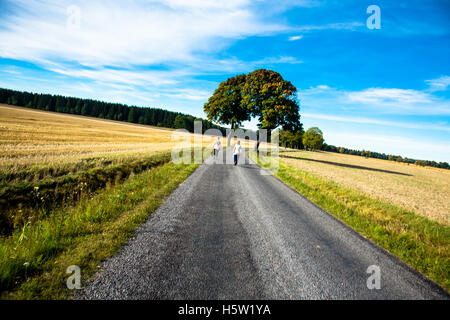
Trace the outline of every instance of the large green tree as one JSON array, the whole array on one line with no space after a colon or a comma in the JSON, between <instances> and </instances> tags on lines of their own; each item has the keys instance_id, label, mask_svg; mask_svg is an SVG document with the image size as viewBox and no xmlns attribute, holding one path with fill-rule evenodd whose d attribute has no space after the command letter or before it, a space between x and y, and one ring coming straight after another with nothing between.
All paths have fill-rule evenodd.
<instances>
[{"instance_id":1,"label":"large green tree","mask_svg":"<svg viewBox=\"0 0 450 320\"><path fill-rule=\"evenodd\" d=\"M258 69L246 75L238 75L228 79L220 84L208 101L204 106L204 111L207 115L208 119L223 124L231 125L231 129L236 129L245 121L255 118L259 120L258 126L262 129L267 129L271 130L280 126L284 129L293 133L302 130L300 121L299 110L299 106L297 102L297 89L293 86L291 82L284 80L280 74L274 71L263 69Z\"/></svg>"},{"instance_id":2,"label":"large green tree","mask_svg":"<svg viewBox=\"0 0 450 320\"><path fill-rule=\"evenodd\" d=\"M307 149L318 150L322 148L324 142L323 135L322 131L317 127L312 127L307 130L303 135L303 144Z\"/></svg>"},{"instance_id":3,"label":"large green tree","mask_svg":"<svg viewBox=\"0 0 450 320\"><path fill-rule=\"evenodd\" d=\"M295 131L285 130L281 130L278 132L279 136L279 140L280 146L292 148L301 149L303 146L303 134L304 134L303 130L300 129Z\"/></svg>"},{"instance_id":4,"label":"large green tree","mask_svg":"<svg viewBox=\"0 0 450 320\"><path fill-rule=\"evenodd\" d=\"M293 132L301 128L299 112L299 106L297 102L297 89L291 82L284 80L279 73L271 70L259 69L248 74L242 90L242 103L246 106L252 117L258 118L260 128L265 129L274 129L280 125L285 130Z\"/></svg>"}]
</instances>

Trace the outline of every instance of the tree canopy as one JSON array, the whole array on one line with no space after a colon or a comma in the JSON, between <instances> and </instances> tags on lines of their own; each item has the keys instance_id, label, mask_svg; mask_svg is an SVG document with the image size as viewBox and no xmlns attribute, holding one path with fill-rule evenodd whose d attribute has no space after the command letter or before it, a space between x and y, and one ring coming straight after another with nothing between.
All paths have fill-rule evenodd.
<instances>
[{"instance_id":1,"label":"tree canopy","mask_svg":"<svg viewBox=\"0 0 450 320\"><path fill-rule=\"evenodd\" d=\"M249 120L253 117L259 119L259 127L263 129L274 129L280 125L284 130L295 131L301 129L299 110L299 106L297 102L297 89L293 86L291 82L284 80L280 74L274 71L263 69L258 69L246 75L239 75L228 79L220 84L208 101L204 106L204 110L207 115L208 119L223 124L231 125L233 130L237 127L244 121Z\"/></svg>"},{"instance_id":2,"label":"tree canopy","mask_svg":"<svg viewBox=\"0 0 450 320\"><path fill-rule=\"evenodd\" d=\"M280 74L274 71L263 69L259 69L247 74L242 93L242 102L247 108L250 115L259 119L261 129L274 129L280 125L284 130L295 131L300 128L299 106L297 102L297 89L291 82L284 80Z\"/></svg>"},{"instance_id":3,"label":"tree canopy","mask_svg":"<svg viewBox=\"0 0 450 320\"><path fill-rule=\"evenodd\" d=\"M306 148L314 150L318 150L322 149L324 141L322 131L317 127L312 127L307 130L303 135L303 143Z\"/></svg>"},{"instance_id":4,"label":"tree canopy","mask_svg":"<svg viewBox=\"0 0 450 320\"><path fill-rule=\"evenodd\" d=\"M279 136L279 142L280 146L298 149L302 149L303 147L303 142L302 140L304 132L301 129L294 131L285 130L281 130L278 132Z\"/></svg>"},{"instance_id":5,"label":"tree canopy","mask_svg":"<svg viewBox=\"0 0 450 320\"><path fill-rule=\"evenodd\" d=\"M208 101L204 106L204 110L208 117L208 119L223 124L231 125L232 130L239 127L243 121L250 120L250 115L242 103L242 91L246 76L242 74L228 79L220 84Z\"/></svg>"}]
</instances>

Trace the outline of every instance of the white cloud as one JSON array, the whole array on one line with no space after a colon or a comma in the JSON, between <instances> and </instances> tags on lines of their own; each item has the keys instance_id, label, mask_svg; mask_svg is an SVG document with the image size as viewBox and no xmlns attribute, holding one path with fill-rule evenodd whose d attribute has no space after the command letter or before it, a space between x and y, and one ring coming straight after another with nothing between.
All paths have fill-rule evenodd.
<instances>
[{"instance_id":1,"label":"white cloud","mask_svg":"<svg viewBox=\"0 0 450 320\"><path fill-rule=\"evenodd\" d=\"M435 96L427 92L423 91L408 89L386 88L370 88L360 91L347 93L346 99L350 103L359 103L364 104L369 107L376 108L385 113L421 114L446 114L450 114L450 101Z\"/></svg>"},{"instance_id":2,"label":"white cloud","mask_svg":"<svg viewBox=\"0 0 450 320\"><path fill-rule=\"evenodd\" d=\"M371 88L355 91L341 90L324 85L320 85L299 91L301 102L301 114L304 123L310 126L317 125L324 129L325 140L329 144L355 149L365 149L390 154L397 154L418 159L430 159L438 161L450 161L450 145L445 141L449 138L450 127L447 116L450 115L450 105L449 101L425 90L421 91L409 89L387 88ZM421 121L414 121L419 117Z\"/></svg>"},{"instance_id":3,"label":"white cloud","mask_svg":"<svg viewBox=\"0 0 450 320\"><path fill-rule=\"evenodd\" d=\"M304 63L303 61L291 56L274 56L270 57L266 57L260 60L248 61L241 60L235 57L226 59L217 59L209 58L199 59L189 64L188 70L191 75L198 74L196 75L221 72L232 73L237 73L241 72L244 73L252 71L256 68L259 68L276 64L299 64Z\"/></svg>"},{"instance_id":4,"label":"white cloud","mask_svg":"<svg viewBox=\"0 0 450 320\"><path fill-rule=\"evenodd\" d=\"M164 95L173 98L178 98L190 100L194 100L206 102L211 95L213 93L208 91L203 90L191 89L175 89L168 93L164 93Z\"/></svg>"},{"instance_id":5,"label":"white cloud","mask_svg":"<svg viewBox=\"0 0 450 320\"><path fill-rule=\"evenodd\" d=\"M429 85L429 91L445 91L450 85L450 76L442 76L439 78L430 80L426 80L426 81Z\"/></svg>"},{"instance_id":6,"label":"white cloud","mask_svg":"<svg viewBox=\"0 0 450 320\"><path fill-rule=\"evenodd\" d=\"M230 0L226 1L214 0L192 0L188 1L182 0L167 0L157 1L153 0L152 2L160 2L165 4L172 8L177 9L183 8L196 9L212 8L217 9L231 9L238 6L246 5L250 2L247 0Z\"/></svg>"},{"instance_id":7,"label":"white cloud","mask_svg":"<svg viewBox=\"0 0 450 320\"><path fill-rule=\"evenodd\" d=\"M302 105L308 107L311 111L335 109L364 111L373 113L375 111L380 114L423 115L450 115L450 101L444 98L436 96L432 92L409 89L387 88L372 88L356 91L352 91L340 90L322 85L298 91L302 102Z\"/></svg>"},{"instance_id":8,"label":"white cloud","mask_svg":"<svg viewBox=\"0 0 450 320\"><path fill-rule=\"evenodd\" d=\"M236 40L255 35L266 35L293 30L353 29L361 23L338 23L319 26L306 26L294 28L283 24L269 22L267 13L261 14L259 6L269 6L269 3L258 3L248 0L221 1L217 0L159 0L123 2L119 1L100 2L88 0L63 0L58 2L47 0L12 0L8 1L14 9L0 21L0 57L33 62L46 67L53 66L54 70L62 66L78 64L77 68L90 67L98 68L111 66L131 69L135 66L177 63L195 67L206 60L210 60L210 65L217 65L231 69L233 61L221 61L210 57L210 53L218 52ZM316 0L294 1L286 0L276 5L285 9L294 6L314 6L318 4ZM77 21L67 9L74 6L80 9L79 27L73 28L69 22ZM288 57L278 57L279 61L269 59L268 63L302 63L294 58ZM297 40L303 36L298 35L290 38Z\"/></svg>"},{"instance_id":9,"label":"white cloud","mask_svg":"<svg viewBox=\"0 0 450 320\"><path fill-rule=\"evenodd\" d=\"M156 86L167 85L173 85L179 82L174 78L183 74L182 72L168 72L145 70L146 71L130 70L119 70L103 68L93 69L81 69L70 67L64 67L54 68L50 67L48 70L61 74L72 77L101 81L106 83L117 84L142 85L148 84Z\"/></svg>"},{"instance_id":10,"label":"white cloud","mask_svg":"<svg viewBox=\"0 0 450 320\"><path fill-rule=\"evenodd\" d=\"M294 41L299 40L303 38L303 35L300 35L296 36L292 36L288 38L288 41Z\"/></svg>"},{"instance_id":11,"label":"white cloud","mask_svg":"<svg viewBox=\"0 0 450 320\"><path fill-rule=\"evenodd\" d=\"M83 65L94 66L116 66L127 67L131 65L154 64L175 61L188 61L194 59L195 52L209 52L218 50L227 44L227 40L253 35L259 35L287 29L283 26L263 21L249 9L249 1L151 1L139 0L125 3L120 1L96 2L86 0L76 1L52 1L21 0L13 2L16 9L1 22L0 37L0 56L4 57L36 62L65 61L75 61ZM66 22L69 17L66 10L71 5L79 6L81 14L79 30L68 28Z\"/></svg>"},{"instance_id":12,"label":"white cloud","mask_svg":"<svg viewBox=\"0 0 450 320\"><path fill-rule=\"evenodd\" d=\"M115 88L118 93L141 86L156 92L166 87L180 88L180 84L197 75L225 72L233 73L250 71L254 68L277 64L299 64L304 62L292 56L277 56L251 61L244 61L234 58L219 59L212 54L220 51L239 39L255 35L270 35L274 33L291 31L296 29L280 23L269 22L270 14L263 8L274 7L269 3L259 3L249 0L231 0L227 1L211 0L137 0L129 2L116 1L66 0L59 1L43 0L11 0L6 2L11 11L0 20L0 57L31 62L65 77L91 81L105 86L107 90ZM320 4L317 0L294 1L286 0L276 5L277 9L298 6L308 7ZM343 29L355 28L354 22L319 26L305 26L304 30ZM192 100L200 100L205 97L204 93L177 92L172 96ZM75 10L67 10L74 7L80 9L79 27L70 27ZM82 91L89 92L89 87L82 87ZM16 76L24 77L26 70Z\"/></svg>"},{"instance_id":13,"label":"white cloud","mask_svg":"<svg viewBox=\"0 0 450 320\"><path fill-rule=\"evenodd\" d=\"M32 62L45 69L66 77L104 86L105 91L115 90L114 96L125 92L142 91L141 96L160 93L174 98L199 101L207 99L207 94L200 90L194 90L182 84L188 80L194 83L192 76L221 72L247 72L256 67L269 64L297 64L303 62L293 57L287 56L269 57L255 61L243 61L236 58L217 59L213 54L228 46L234 41L250 35L263 35L288 30L287 26L264 21L250 0L217 1L205 0L184 1L180 0L138 0L126 3L119 1L100 2L84 0L76 1L59 1L18 0L10 2L13 10L0 21L0 57ZM80 8L79 28L68 27L68 9L71 5ZM26 75L27 69L15 73L17 79ZM89 85L79 87L86 93L92 92ZM308 1L303 1L301 5L307 5Z\"/></svg>"},{"instance_id":14,"label":"white cloud","mask_svg":"<svg viewBox=\"0 0 450 320\"><path fill-rule=\"evenodd\" d=\"M163 91L165 87L174 87L184 82L187 78L195 75L219 72L248 72L256 68L277 64L299 64L304 62L290 56L280 56L278 57L268 57L261 60L246 62L238 59L216 60L213 59L197 60L190 65L162 71L135 68L133 69L116 69L101 67L80 68L76 66L61 65L54 63L46 65L47 70L69 77L95 81L110 87L115 87L119 89L125 88L129 89L134 86L143 86ZM204 94L189 95L185 97L190 100L195 99L199 100ZM177 97L183 97L180 93Z\"/></svg>"},{"instance_id":15,"label":"white cloud","mask_svg":"<svg viewBox=\"0 0 450 320\"><path fill-rule=\"evenodd\" d=\"M292 28L292 30L297 31L306 32L310 31L329 30L348 30L352 31L357 29L360 28L365 27L365 24L360 22L345 22L343 23L333 23L322 25L308 25Z\"/></svg>"},{"instance_id":16,"label":"white cloud","mask_svg":"<svg viewBox=\"0 0 450 320\"><path fill-rule=\"evenodd\" d=\"M387 103L385 102L404 103L408 104L415 103L428 103L432 102L431 97L427 93L410 89L382 88L370 88L365 90L356 92L352 92L348 93L348 99L351 101L367 103Z\"/></svg>"},{"instance_id":17,"label":"white cloud","mask_svg":"<svg viewBox=\"0 0 450 320\"><path fill-rule=\"evenodd\" d=\"M303 61L291 56L281 56L279 57L269 57L261 60L248 63L248 62L245 64L250 64L251 66L256 67L259 65L269 64L299 64L303 63Z\"/></svg>"}]
</instances>

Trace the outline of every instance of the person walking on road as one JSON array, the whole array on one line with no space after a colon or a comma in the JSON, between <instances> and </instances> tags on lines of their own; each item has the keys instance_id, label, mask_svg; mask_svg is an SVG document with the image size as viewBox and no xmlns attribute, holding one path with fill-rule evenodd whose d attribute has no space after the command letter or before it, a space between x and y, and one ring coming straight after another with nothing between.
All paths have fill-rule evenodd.
<instances>
[{"instance_id":1,"label":"person walking on road","mask_svg":"<svg viewBox=\"0 0 450 320\"><path fill-rule=\"evenodd\" d=\"M240 154L241 148L240 141L237 141L237 143L234 147L233 151L234 161L234 165L237 165L239 156Z\"/></svg>"},{"instance_id":2,"label":"person walking on road","mask_svg":"<svg viewBox=\"0 0 450 320\"><path fill-rule=\"evenodd\" d=\"M255 147L254 147L256 152L258 152L259 148L259 144L260 144L259 140L255 143Z\"/></svg>"},{"instance_id":3,"label":"person walking on road","mask_svg":"<svg viewBox=\"0 0 450 320\"><path fill-rule=\"evenodd\" d=\"M214 152L214 159L217 159L218 157L219 152L221 148L221 144L220 137L218 137L213 146Z\"/></svg>"}]
</instances>

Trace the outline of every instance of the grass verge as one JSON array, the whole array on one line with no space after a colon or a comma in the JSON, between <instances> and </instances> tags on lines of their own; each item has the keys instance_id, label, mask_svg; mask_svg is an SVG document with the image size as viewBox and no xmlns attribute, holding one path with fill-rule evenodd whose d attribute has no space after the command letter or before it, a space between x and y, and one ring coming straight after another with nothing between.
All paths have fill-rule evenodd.
<instances>
[{"instance_id":1,"label":"grass verge","mask_svg":"<svg viewBox=\"0 0 450 320\"><path fill-rule=\"evenodd\" d=\"M73 293L66 288L67 275L66 270L69 265L77 265L81 268L82 282L95 272L99 263L117 252L130 237L138 226L143 223L154 210L162 204L167 196L199 166L195 164L174 164L170 162L135 175L133 174L124 182L104 189L91 198L83 199L73 207L56 209L49 215L31 225L26 225L20 230L15 230L12 236L2 240L0 247L0 290L2 299L61 299L70 298Z\"/></svg>"},{"instance_id":2,"label":"grass verge","mask_svg":"<svg viewBox=\"0 0 450 320\"><path fill-rule=\"evenodd\" d=\"M372 198L364 193L351 189L301 170L286 165L281 161L275 176L319 206L342 221L365 237L382 247L449 291L450 287L450 227L431 220L387 202ZM266 159L256 159L256 152L250 152L250 157L263 167L268 167Z\"/></svg>"},{"instance_id":3,"label":"grass verge","mask_svg":"<svg viewBox=\"0 0 450 320\"><path fill-rule=\"evenodd\" d=\"M0 184L0 235L10 235L14 229L23 227L28 222L32 223L48 215L48 212L62 206L72 205L84 197L91 197L94 192L107 186L121 182L128 178L130 175L142 172L150 168L159 166L170 161L171 157L169 152L133 159L126 161L115 163L113 161L103 162L101 167L91 168L60 176L51 177L33 182L23 181L15 183L4 181Z\"/></svg>"}]
</instances>

